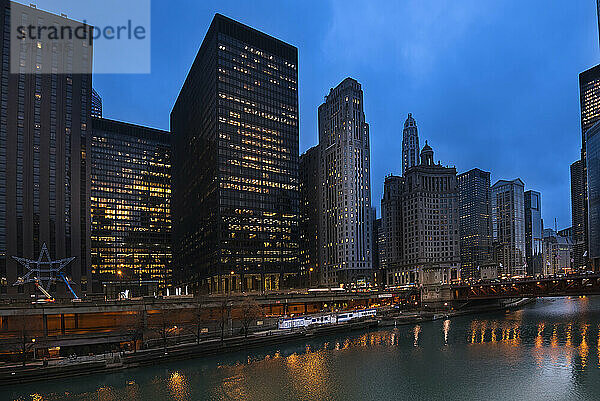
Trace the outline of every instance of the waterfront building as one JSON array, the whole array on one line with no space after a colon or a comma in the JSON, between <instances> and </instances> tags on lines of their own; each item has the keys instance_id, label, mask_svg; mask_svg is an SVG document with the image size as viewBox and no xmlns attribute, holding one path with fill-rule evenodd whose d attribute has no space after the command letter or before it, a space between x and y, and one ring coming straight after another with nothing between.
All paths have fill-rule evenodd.
<instances>
[{"instance_id":1,"label":"waterfront building","mask_svg":"<svg viewBox=\"0 0 600 401\"><path fill-rule=\"evenodd\" d=\"M537 276L541 274L543 269L542 258L542 238L543 224L541 214L541 194L536 191L529 190L524 193L524 198L525 236L526 261L527 265L526 271L528 276Z\"/></svg>"},{"instance_id":2,"label":"waterfront building","mask_svg":"<svg viewBox=\"0 0 600 401\"><path fill-rule=\"evenodd\" d=\"M586 132L594 126L600 119L600 65L597 65L579 74L579 78L581 121L582 144L581 151L581 160L571 165L571 182L572 204L573 234L573 239L575 243L575 266L578 270L587 268L589 249L588 207L587 160Z\"/></svg>"},{"instance_id":3,"label":"waterfront building","mask_svg":"<svg viewBox=\"0 0 600 401\"><path fill-rule=\"evenodd\" d=\"M499 265L499 275L511 277L516 276L523 276L526 274L525 267L525 228L524 205L524 184L520 179L510 180L501 180L495 183L491 188L492 222L493 237L495 242L497 242L497 261Z\"/></svg>"},{"instance_id":4,"label":"waterfront building","mask_svg":"<svg viewBox=\"0 0 600 401\"><path fill-rule=\"evenodd\" d=\"M92 87L91 102L91 117L100 118L102 118L102 99L95 89L93 88Z\"/></svg>"},{"instance_id":5,"label":"waterfront building","mask_svg":"<svg viewBox=\"0 0 600 401\"><path fill-rule=\"evenodd\" d=\"M572 239L568 237L556 232L552 229L543 229L543 236L542 244L543 252L543 269L541 273L542 275L547 276L561 274L569 274L573 272L573 260L572 258L574 249Z\"/></svg>"},{"instance_id":6,"label":"waterfront building","mask_svg":"<svg viewBox=\"0 0 600 401\"><path fill-rule=\"evenodd\" d=\"M403 262L403 243L402 220L403 216L402 211L402 198L404 186L404 181L402 176L389 175L385 177L384 188L384 193L381 202L381 228L383 243L380 247L380 265L385 277L383 280L389 285L393 284L394 280L389 281L388 273L393 272L397 275Z\"/></svg>"},{"instance_id":7,"label":"waterfront building","mask_svg":"<svg viewBox=\"0 0 600 401\"><path fill-rule=\"evenodd\" d=\"M376 286L382 287L386 285L385 278L384 270L382 268L382 259L384 243L384 235L382 222L382 218L378 218L373 220L373 258L374 280Z\"/></svg>"},{"instance_id":8,"label":"waterfront building","mask_svg":"<svg viewBox=\"0 0 600 401\"><path fill-rule=\"evenodd\" d=\"M492 233L490 189L490 173L476 168L457 176L459 196L460 253L461 257L461 278L466 279L478 279L480 275L480 269L482 264L490 261L492 254Z\"/></svg>"},{"instance_id":9,"label":"waterfront building","mask_svg":"<svg viewBox=\"0 0 600 401\"><path fill-rule=\"evenodd\" d=\"M410 112L404 124L402 146L402 175L404 175L406 170L411 167L415 166L419 164L419 154L420 150L417 123Z\"/></svg>"},{"instance_id":10,"label":"waterfront building","mask_svg":"<svg viewBox=\"0 0 600 401\"><path fill-rule=\"evenodd\" d=\"M91 90L92 46L86 41L74 41L69 52L53 52L39 44L35 48L22 45L16 73L11 74L11 62L10 21L21 21L25 25L64 26L78 23L66 18L4 0L0 0L0 27L1 37L0 56L2 60L0 81L0 297L28 296L37 292L34 283L13 286L27 271L12 256L37 260L44 242L53 260L71 257L76 257L62 272L72 280L74 290L80 295L92 290L91 282L89 208L89 166L86 159L91 102ZM53 296L66 296L69 292L62 283L56 283L49 287ZM71 73L74 64L82 68L82 73Z\"/></svg>"},{"instance_id":11,"label":"waterfront building","mask_svg":"<svg viewBox=\"0 0 600 401\"><path fill-rule=\"evenodd\" d=\"M421 153L420 165L408 168L403 177L386 177L386 186L382 203L382 216L384 227L386 227L388 214L392 215L389 222L397 223L386 231L386 259L391 249L393 257L388 259L386 266L387 285L422 284L433 280L437 283L447 283L460 279L459 196L455 168L446 167L434 163L434 153L432 148L426 143Z\"/></svg>"},{"instance_id":12,"label":"waterfront building","mask_svg":"<svg viewBox=\"0 0 600 401\"><path fill-rule=\"evenodd\" d=\"M588 240L588 247L589 251L588 258L588 269L596 271L600 271L600 121L586 132L587 165L588 205L588 225L589 229Z\"/></svg>"},{"instance_id":13,"label":"waterfront building","mask_svg":"<svg viewBox=\"0 0 600 401\"><path fill-rule=\"evenodd\" d=\"M299 171L300 180L299 184L300 192L300 249L299 253L301 282L305 283L311 287L316 285L320 282L319 257L319 203L318 199L319 181L318 167L319 165L319 146L314 146L300 156Z\"/></svg>"},{"instance_id":14,"label":"waterfront building","mask_svg":"<svg viewBox=\"0 0 600 401\"><path fill-rule=\"evenodd\" d=\"M320 183L319 197L320 207L320 266L324 285L351 285L372 283L372 250L370 186L370 158L369 127L365 120L363 105L363 93L360 83L351 78L346 78L325 97L325 102L319 106L318 113L320 157L319 177Z\"/></svg>"},{"instance_id":15,"label":"waterfront building","mask_svg":"<svg viewBox=\"0 0 600 401\"><path fill-rule=\"evenodd\" d=\"M127 288L135 294L153 295L143 288L155 287L163 288L171 281L171 217L170 213L171 191L170 187L171 177L170 134L166 131L100 118L92 118L89 154L91 173L91 241L92 273L104 286L104 291L113 293L109 287L118 286L122 292Z\"/></svg>"},{"instance_id":16,"label":"waterfront building","mask_svg":"<svg viewBox=\"0 0 600 401\"><path fill-rule=\"evenodd\" d=\"M171 112L171 130L173 138L173 252L177 281L204 292L257 291L280 289L292 285L298 273L299 209L298 167L299 159L298 88L298 48L216 13Z\"/></svg>"},{"instance_id":17,"label":"waterfront building","mask_svg":"<svg viewBox=\"0 0 600 401\"><path fill-rule=\"evenodd\" d=\"M574 262L574 269L579 270L584 269L586 265L587 249L587 219L586 214L587 206L584 206L587 202L586 196L587 190L585 187L587 179L584 180L584 175L583 162L577 159L570 167L571 191L572 223L572 235L574 250L573 254Z\"/></svg>"}]
</instances>

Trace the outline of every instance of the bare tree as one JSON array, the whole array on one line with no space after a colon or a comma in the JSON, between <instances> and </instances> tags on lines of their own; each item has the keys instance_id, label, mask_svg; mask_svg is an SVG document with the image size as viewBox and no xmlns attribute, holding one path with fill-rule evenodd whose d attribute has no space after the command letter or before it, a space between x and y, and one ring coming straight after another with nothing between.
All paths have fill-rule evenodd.
<instances>
[{"instance_id":1,"label":"bare tree","mask_svg":"<svg viewBox=\"0 0 600 401\"><path fill-rule=\"evenodd\" d=\"M204 317L204 307L203 309L202 304L199 299L198 301L194 312L194 321L196 341L198 345L200 342L202 332L202 328L205 322Z\"/></svg>"},{"instance_id":2,"label":"bare tree","mask_svg":"<svg viewBox=\"0 0 600 401\"><path fill-rule=\"evenodd\" d=\"M134 354L137 350L137 341L141 340L143 346L144 337L144 333L147 327L146 321L145 310L139 310L135 312L133 320L132 325L129 332L134 346Z\"/></svg>"},{"instance_id":3,"label":"bare tree","mask_svg":"<svg viewBox=\"0 0 600 401\"><path fill-rule=\"evenodd\" d=\"M26 366L27 355L34 345L36 340L34 336L32 323L31 316L21 316L16 319L17 321L17 325L19 341L19 352L21 355L22 362L22 366Z\"/></svg>"},{"instance_id":4,"label":"bare tree","mask_svg":"<svg viewBox=\"0 0 600 401\"><path fill-rule=\"evenodd\" d=\"M159 321L152 326L151 331L155 332L159 337L162 341L163 351L167 354L167 348L169 336L178 331L179 329L180 314L179 311L169 310L162 309L159 315Z\"/></svg>"},{"instance_id":5,"label":"bare tree","mask_svg":"<svg viewBox=\"0 0 600 401\"><path fill-rule=\"evenodd\" d=\"M228 297L223 297L219 303L217 309L217 319L219 323L219 327L221 332L221 342L225 341L224 340L224 336L226 323L230 316L230 308L231 306Z\"/></svg>"},{"instance_id":6,"label":"bare tree","mask_svg":"<svg viewBox=\"0 0 600 401\"><path fill-rule=\"evenodd\" d=\"M243 328L244 332L244 336L247 338L249 330L250 324L257 319L264 315L262 308L258 304L255 299L251 298L246 298L243 302L241 306L241 321Z\"/></svg>"}]
</instances>

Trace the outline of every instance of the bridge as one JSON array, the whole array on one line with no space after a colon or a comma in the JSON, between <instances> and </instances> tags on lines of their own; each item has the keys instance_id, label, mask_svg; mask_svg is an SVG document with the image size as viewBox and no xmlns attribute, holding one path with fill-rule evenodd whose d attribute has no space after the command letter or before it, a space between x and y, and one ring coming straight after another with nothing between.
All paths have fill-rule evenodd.
<instances>
[{"instance_id":1,"label":"bridge","mask_svg":"<svg viewBox=\"0 0 600 401\"><path fill-rule=\"evenodd\" d=\"M529 278L504 281L494 281L482 283L450 285L450 295L447 291L444 295L454 301L461 301L495 299L517 298L554 297L572 296L593 295L600 295L600 273L593 274L571 275L561 277L535 278Z\"/></svg>"}]
</instances>

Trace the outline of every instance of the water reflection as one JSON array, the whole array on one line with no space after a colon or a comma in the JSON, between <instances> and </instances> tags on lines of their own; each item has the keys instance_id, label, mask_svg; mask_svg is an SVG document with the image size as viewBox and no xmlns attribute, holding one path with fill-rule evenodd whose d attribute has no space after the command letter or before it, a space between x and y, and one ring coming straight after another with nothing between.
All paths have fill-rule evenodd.
<instances>
[{"instance_id":1,"label":"water reflection","mask_svg":"<svg viewBox=\"0 0 600 401\"><path fill-rule=\"evenodd\" d=\"M334 336L209 359L187 361L110 375L36 384L34 395L30 387L23 386L0 393L0 399L47 401L72 400L122 401L127 400L178 401L195 399L234 400L304 400L327 399L335 400L374 399L464 399L465 394L487 394L491 400L510 399L594 399L600 390L600 298L545 300L520 311L449 319L415 325L400 326L394 329ZM454 383L450 388L444 383Z\"/></svg>"}]
</instances>

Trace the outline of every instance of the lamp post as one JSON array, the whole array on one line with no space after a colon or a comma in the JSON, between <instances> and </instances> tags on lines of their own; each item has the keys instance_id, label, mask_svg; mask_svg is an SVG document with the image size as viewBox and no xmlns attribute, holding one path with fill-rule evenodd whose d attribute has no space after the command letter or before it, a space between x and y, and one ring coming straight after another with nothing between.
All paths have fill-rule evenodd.
<instances>
[{"instance_id":1,"label":"lamp post","mask_svg":"<svg viewBox=\"0 0 600 401\"><path fill-rule=\"evenodd\" d=\"M122 270L119 269L117 272L118 279L119 283L118 288L118 297L119 301L121 299L122 281L122 277L123 273Z\"/></svg>"}]
</instances>

